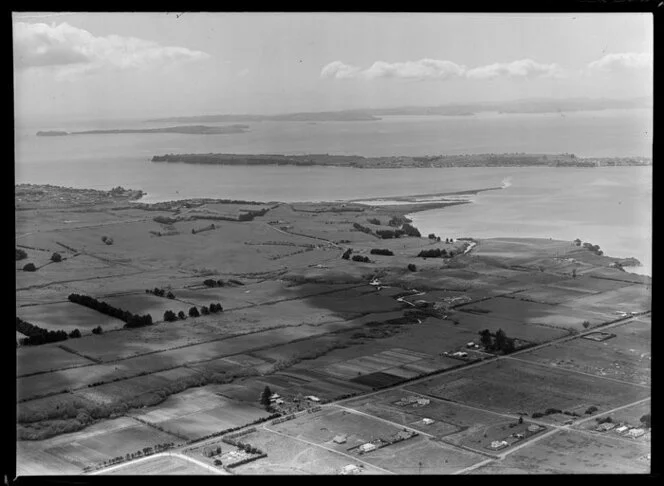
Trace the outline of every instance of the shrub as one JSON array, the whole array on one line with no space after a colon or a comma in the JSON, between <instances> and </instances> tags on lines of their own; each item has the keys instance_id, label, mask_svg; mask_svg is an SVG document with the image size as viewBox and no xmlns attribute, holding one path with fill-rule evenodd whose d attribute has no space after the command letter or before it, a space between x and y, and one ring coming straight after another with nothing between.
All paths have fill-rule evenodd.
<instances>
[{"instance_id":1,"label":"shrub","mask_svg":"<svg viewBox=\"0 0 664 486\"><path fill-rule=\"evenodd\" d=\"M367 221L372 224L381 226L381 221L376 218L369 218Z\"/></svg>"},{"instance_id":2,"label":"shrub","mask_svg":"<svg viewBox=\"0 0 664 486\"><path fill-rule=\"evenodd\" d=\"M184 312L183 311L179 311L178 314L178 318L182 320L185 320L186 318L186 316Z\"/></svg>"},{"instance_id":3,"label":"shrub","mask_svg":"<svg viewBox=\"0 0 664 486\"><path fill-rule=\"evenodd\" d=\"M407 265L409 266L407 267L409 271L414 272L416 271L416 265L412 263Z\"/></svg>"},{"instance_id":4,"label":"shrub","mask_svg":"<svg viewBox=\"0 0 664 486\"><path fill-rule=\"evenodd\" d=\"M177 320L177 316L176 315L173 311L169 310L167 310L164 314L164 321L168 322L172 322Z\"/></svg>"},{"instance_id":5,"label":"shrub","mask_svg":"<svg viewBox=\"0 0 664 486\"><path fill-rule=\"evenodd\" d=\"M16 261L18 261L27 258L27 254L24 250L16 248Z\"/></svg>"},{"instance_id":6,"label":"shrub","mask_svg":"<svg viewBox=\"0 0 664 486\"><path fill-rule=\"evenodd\" d=\"M439 258L448 256L447 250L438 248L437 249L421 250L417 256L423 258Z\"/></svg>"},{"instance_id":7,"label":"shrub","mask_svg":"<svg viewBox=\"0 0 664 486\"><path fill-rule=\"evenodd\" d=\"M215 459L214 461L214 465L217 466L222 466L222 461L219 459Z\"/></svg>"},{"instance_id":8,"label":"shrub","mask_svg":"<svg viewBox=\"0 0 664 486\"><path fill-rule=\"evenodd\" d=\"M559 409L553 408L547 408L544 413L547 415L555 414L559 414L563 412Z\"/></svg>"},{"instance_id":9,"label":"shrub","mask_svg":"<svg viewBox=\"0 0 664 486\"><path fill-rule=\"evenodd\" d=\"M544 416L544 414L540 412L535 412L532 414L532 418L540 418Z\"/></svg>"},{"instance_id":10,"label":"shrub","mask_svg":"<svg viewBox=\"0 0 664 486\"><path fill-rule=\"evenodd\" d=\"M640 419L640 421L645 427L650 428L651 426L651 414L644 414Z\"/></svg>"},{"instance_id":11,"label":"shrub","mask_svg":"<svg viewBox=\"0 0 664 486\"><path fill-rule=\"evenodd\" d=\"M32 272L36 271L37 269L33 263L29 263L25 265L24 264L23 271Z\"/></svg>"},{"instance_id":12,"label":"shrub","mask_svg":"<svg viewBox=\"0 0 664 486\"><path fill-rule=\"evenodd\" d=\"M428 238L433 240L437 238L435 234L433 233L432 233L428 235Z\"/></svg>"},{"instance_id":13,"label":"shrub","mask_svg":"<svg viewBox=\"0 0 664 486\"><path fill-rule=\"evenodd\" d=\"M200 315L200 314L197 308L194 306L189 309L189 313L188 311L190 317L199 317Z\"/></svg>"},{"instance_id":14,"label":"shrub","mask_svg":"<svg viewBox=\"0 0 664 486\"><path fill-rule=\"evenodd\" d=\"M53 262L60 262L62 261L62 257L59 253L55 252L54 252L51 257L50 260Z\"/></svg>"},{"instance_id":15,"label":"shrub","mask_svg":"<svg viewBox=\"0 0 664 486\"><path fill-rule=\"evenodd\" d=\"M352 260L358 262L369 263L370 261L368 257L360 255L354 255L352 258Z\"/></svg>"},{"instance_id":16,"label":"shrub","mask_svg":"<svg viewBox=\"0 0 664 486\"><path fill-rule=\"evenodd\" d=\"M166 296L169 299L175 299L175 295L170 291L169 291Z\"/></svg>"},{"instance_id":17,"label":"shrub","mask_svg":"<svg viewBox=\"0 0 664 486\"><path fill-rule=\"evenodd\" d=\"M587 414L589 415L597 411L598 409L598 408L594 406L591 406L586 409L585 414Z\"/></svg>"},{"instance_id":18,"label":"shrub","mask_svg":"<svg viewBox=\"0 0 664 486\"><path fill-rule=\"evenodd\" d=\"M77 329L75 329L69 333L69 337L72 338L80 338L81 336L81 334L79 330Z\"/></svg>"},{"instance_id":19,"label":"shrub","mask_svg":"<svg viewBox=\"0 0 664 486\"><path fill-rule=\"evenodd\" d=\"M204 280L203 284L208 287L215 287L217 283L215 280L211 279L208 279Z\"/></svg>"},{"instance_id":20,"label":"shrub","mask_svg":"<svg viewBox=\"0 0 664 486\"><path fill-rule=\"evenodd\" d=\"M101 326L97 326L97 327L92 329L92 333L95 334L99 335L103 333L102 327Z\"/></svg>"},{"instance_id":21,"label":"shrub","mask_svg":"<svg viewBox=\"0 0 664 486\"><path fill-rule=\"evenodd\" d=\"M391 250L387 249L371 249L370 253L373 254L380 255L393 256L394 254Z\"/></svg>"},{"instance_id":22,"label":"shrub","mask_svg":"<svg viewBox=\"0 0 664 486\"><path fill-rule=\"evenodd\" d=\"M204 315L208 315L210 314L210 310L206 306L202 306L204 307L201 307L201 314Z\"/></svg>"}]
</instances>

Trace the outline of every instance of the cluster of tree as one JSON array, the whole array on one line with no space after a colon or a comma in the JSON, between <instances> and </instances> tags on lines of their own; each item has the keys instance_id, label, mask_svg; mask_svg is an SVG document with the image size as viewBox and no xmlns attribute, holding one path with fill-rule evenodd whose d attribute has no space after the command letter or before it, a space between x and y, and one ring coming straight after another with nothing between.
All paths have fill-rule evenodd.
<instances>
[{"instance_id":1,"label":"cluster of tree","mask_svg":"<svg viewBox=\"0 0 664 486\"><path fill-rule=\"evenodd\" d=\"M24 250L17 248L16 249L16 261L18 261L27 258L27 254Z\"/></svg>"},{"instance_id":2,"label":"cluster of tree","mask_svg":"<svg viewBox=\"0 0 664 486\"><path fill-rule=\"evenodd\" d=\"M264 209L256 210L248 210L238 216L238 221L252 221L255 217L264 215L268 212L269 208L262 208Z\"/></svg>"},{"instance_id":3,"label":"cluster of tree","mask_svg":"<svg viewBox=\"0 0 664 486\"><path fill-rule=\"evenodd\" d=\"M651 428L651 414L645 414L640 418L640 422L645 426L643 427Z\"/></svg>"},{"instance_id":4,"label":"cluster of tree","mask_svg":"<svg viewBox=\"0 0 664 486\"><path fill-rule=\"evenodd\" d=\"M599 245L594 245L590 243L586 242L584 244L583 242L583 247L589 250L595 254L599 256L603 256L603 251L601 250Z\"/></svg>"},{"instance_id":5,"label":"cluster of tree","mask_svg":"<svg viewBox=\"0 0 664 486\"><path fill-rule=\"evenodd\" d=\"M152 317L148 314L143 315L133 314L131 312L114 307L107 303L96 299L92 297L73 293L68 296L68 300L72 302L92 309L104 314L121 320L125 323L124 328L134 328L152 325Z\"/></svg>"},{"instance_id":6,"label":"cluster of tree","mask_svg":"<svg viewBox=\"0 0 664 486\"><path fill-rule=\"evenodd\" d=\"M161 224L172 224L178 221L177 218L167 217L169 216L158 215L153 218L153 222L154 221Z\"/></svg>"},{"instance_id":7,"label":"cluster of tree","mask_svg":"<svg viewBox=\"0 0 664 486\"><path fill-rule=\"evenodd\" d=\"M499 351L505 354L512 353L515 349L515 339L507 337L506 333L501 328L496 332L494 337L488 329L484 330L479 332L481 345L487 350L492 351Z\"/></svg>"},{"instance_id":8,"label":"cluster of tree","mask_svg":"<svg viewBox=\"0 0 664 486\"><path fill-rule=\"evenodd\" d=\"M400 237L404 235L405 231L400 229L392 230L384 229L382 230L377 230L376 233L380 238L385 239L395 239Z\"/></svg>"},{"instance_id":9,"label":"cluster of tree","mask_svg":"<svg viewBox=\"0 0 664 486\"><path fill-rule=\"evenodd\" d=\"M353 223L353 228L357 230L368 234L372 234L373 233L371 229L356 222Z\"/></svg>"},{"instance_id":10,"label":"cluster of tree","mask_svg":"<svg viewBox=\"0 0 664 486\"><path fill-rule=\"evenodd\" d=\"M349 260L351 254L353 250L350 248L349 248L343 253L342 258L342 259Z\"/></svg>"},{"instance_id":11,"label":"cluster of tree","mask_svg":"<svg viewBox=\"0 0 664 486\"><path fill-rule=\"evenodd\" d=\"M404 223L401 228L405 233L407 236L416 237L421 237L421 234L417 228L408 223Z\"/></svg>"},{"instance_id":12,"label":"cluster of tree","mask_svg":"<svg viewBox=\"0 0 664 486\"><path fill-rule=\"evenodd\" d=\"M412 220L404 216L394 216L388 221L388 225L394 227L400 227L405 224L413 222L412 221Z\"/></svg>"},{"instance_id":13,"label":"cluster of tree","mask_svg":"<svg viewBox=\"0 0 664 486\"><path fill-rule=\"evenodd\" d=\"M211 279L207 279L202 283L207 287L223 287L229 284L232 284L241 286L245 285L242 282L234 279L230 279L226 282L220 279L218 280Z\"/></svg>"},{"instance_id":14,"label":"cluster of tree","mask_svg":"<svg viewBox=\"0 0 664 486\"><path fill-rule=\"evenodd\" d=\"M23 266L23 271L32 272L33 272L37 270L36 266L32 263L27 263L27 264Z\"/></svg>"},{"instance_id":15,"label":"cluster of tree","mask_svg":"<svg viewBox=\"0 0 664 486\"><path fill-rule=\"evenodd\" d=\"M366 263L370 263L370 259L368 257L360 255L354 255L352 258L353 261Z\"/></svg>"},{"instance_id":16,"label":"cluster of tree","mask_svg":"<svg viewBox=\"0 0 664 486\"><path fill-rule=\"evenodd\" d=\"M544 416L563 413L562 410L554 408L548 408L543 412L536 412L532 414L532 418L540 418Z\"/></svg>"},{"instance_id":17,"label":"cluster of tree","mask_svg":"<svg viewBox=\"0 0 664 486\"><path fill-rule=\"evenodd\" d=\"M50 260L53 262L57 263L62 261L62 257L59 253L55 252L54 252L51 257Z\"/></svg>"},{"instance_id":18,"label":"cluster of tree","mask_svg":"<svg viewBox=\"0 0 664 486\"><path fill-rule=\"evenodd\" d=\"M20 340L20 345L39 345L47 343L62 341L68 339L68 337L77 338L81 336L80 330L76 329L69 334L69 336L65 330L50 331L25 321L18 317L16 317L16 331L27 336L27 337Z\"/></svg>"},{"instance_id":19,"label":"cluster of tree","mask_svg":"<svg viewBox=\"0 0 664 486\"><path fill-rule=\"evenodd\" d=\"M407 267L409 271L414 272L417 270L416 265L412 263L409 263Z\"/></svg>"},{"instance_id":20,"label":"cluster of tree","mask_svg":"<svg viewBox=\"0 0 664 486\"><path fill-rule=\"evenodd\" d=\"M424 258L446 258L454 256L452 250L448 253L446 249L435 248L437 249L432 249L424 250L420 251L417 256Z\"/></svg>"},{"instance_id":21,"label":"cluster of tree","mask_svg":"<svg viewBox=\"0 0 664 486\"><path fill-rule=\"evenodd\" d=\"M599 410L598 409L596 406L591 406L586 409L585 414L590 415L595 412Z\"/></svg>"},{"instance_id":22,"label":"cluster of tree","mask_svg":"<svg viewBox=\"0 0 664 486\"><path fill-rule=\"evenodd\" d=\"M370 254L381 255L389 256L393 256L394 254L391 250L387 249L371 249Z\"/></svg>"},{"instance_id":23,"label":"cluster of tree","mask_svg":"<svg viewBox=\"0 0 664 486\"><path fill-rule=\"evenodd\" d=\"M215 446L217 447L212 446L204 447L203 451L203 455L206 457L213 457L213 456L221 454L222 450L220 445Z\"/></svg>"},{"instance_id":24,"label":"cluster of tree","mask_svg":"<svg viewBox=\"0 0 664 486\"><path fill-rule=\"evenodd\" d=\"M380 220L376 218L369 218L367 221L372 224L380 226L382 224Z\"/></svg>"},{"instance_id":25,"label":"cluster of tree","mask_svg":"<svg viewBox=\"0 0 664 486\"><path fill-rule=\"evenodd\" d=\"M428 235L428 238L432 240L435 240L439 242L441 241L441 237L439 236L437 236L433 233L432 233ZM447 243L447 240L446 241Z\"/></svg>"},{"instance_id":26,"label":"cluster of tree","mask_svg":"<svg viewBox=\"0 0 664 486\"><path fill-rule=\"evenodd\" d=\"M574 240L574 244L577 246L581 246L582 242L582 240L577 238L577 239Z\"/></svg>"},{"instance_id":27,"label":"cluster of tree","mask_svg":"<svg viewBox=\"0 0 664 486\"><path fill-rule=\"evenodd\" d=\"M214 313L223 312L223 308L220 303L211 303L209 307L205 306L202 306L200 312L197 307L193 306L189 309L188 313L189 317L195 318L204 315L208 315ZM164 314L164 320L167 322L172 322L178 320L185 320L187 317L184 311L180 311L177 315L171 310L167 310Z\"/></svg>"},{"instance_id":28,"label":"cluster of tree","mask_svg":"<svg viewBox=\"0 0 664 486\"><path fill-rule=\"evenodd\" d=\"M145 292L157 296L161 297L165 297L169 299L175 299L175 295L170 291L166 292L166 290L155 287L154 289L146 289Z\"/></svg>"},{"instance_id":29,"label":"cluster of tree","mask_svg":"<svg viewBox=\"0 0 664 486\"><path fill-rule=\"evenodd\" d=\"M112 245L113 243L113 239L105 235L101 237L102 242L103 242L107 245Z\"/></svg>"},{"instance_id":30,"label":"cluster of tree","mask_svg":"<svg viewBox=\"0 0 664 486\"><path fill-rule=\"evenodd\" d=\"M273 394L269 386L265 386L265 387L259 398L259 403L264 407L266 411L271 412L273 411L270 398Z\"/></svg>"},{"instance_id":31,"label":"cluster of tree","mask_svg":"<svg viewBox=\"0 0 664 486\"><path fill-rule=\"evenodd\" d=\"M98 335L102 334L103 332L103 330L101 326L97 326L97 327L92 329L92 333Z\"/></svg>"},{"instance_id":32,"label":"cluster of tree","mask_svg":"<svg viewBox=\"0 0 664 486\"><path fill-rule=\"evenodd\" d=\"M607 417L597 418L596 417L596 422L599 424L608 423L612 423L613 421L612 417L610 416L605 416ZM534 417L534 414L533 415Z\"/></svg>"}]
</instances>

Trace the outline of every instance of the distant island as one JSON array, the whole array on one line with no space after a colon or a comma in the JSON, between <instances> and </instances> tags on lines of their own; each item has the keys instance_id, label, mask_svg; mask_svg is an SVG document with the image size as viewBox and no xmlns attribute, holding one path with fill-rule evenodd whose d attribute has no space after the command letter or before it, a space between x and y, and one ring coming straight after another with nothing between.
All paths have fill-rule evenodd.
<instances>
[{"instance_id":1,"label":"distant island","mask_svg":"<svg viewBox=\"0 0 664 486\"><path fill-rule=\"evenodd\" d=\"M643 166L652 165L652 159L641 157L615 158L578 158L573 154L543 154L507 153L501 154L439 155L435 156L413 157L404 156L376 157L318 154L296 155L261 154L170 154L153 156L151 161L155 162L224 165L284 165L307 166L331 166L361 168L432 168L455 167L515 167L528 166L551 167L583 167L618 166Z\"/></svg>"},{"instance_id":2,"label":"distant island","mask_svg":"<svg viewBox=\"0 0 664 486\"><path fill-rule=\"evenodd\" d=\"M318 112L307 112L271 115L227 114L170 117L146 120L150 122L200 123L231 122L293 121L300 122L354 121L377 121L386 116L472 116L478 113L491 112L502 114L513 114L558 113L584 111L599 111L611 109L653 108L652 97L640 97L631 99L581 98L567 98L563 99L545 98L536 98L496 102L478 102L456 103L434 106L413 106L386 108L373 108Z\"/></svg>"},{"instance_id":3,"label":"distant island","mask_svg":"<svg viewBox=\"0 0 664 486\"><path fill-rule=\"evenodd\" d=\"M204 135L213 134L226 134L243 133L248 131L249 126L237 124L217 127L201 125L190 125L159 128L131 129L122 129L94 130L70 132L62 131L37 131L36 136L60 136L77 135L100 134L115 134L138 133L168 133L191 134L200 134Z\"/></svg>"},{"instance_id":4,"label":"distant island","mask_svg":"<svg viewBox=\"0 0 664 486\"><path fill-rule=\"evenodd\" d=\"M231 122L251 122L274 121L290 121L311 122L334 121L375 121L381 119L373 115L362 111L340 111L336 112L321 112L299 113L276 115L254 115L240 114L236 115L230 114L193 116L183 117L173 117L148 120L150 122L202 123Z\"/></svg>"}]
</instances>

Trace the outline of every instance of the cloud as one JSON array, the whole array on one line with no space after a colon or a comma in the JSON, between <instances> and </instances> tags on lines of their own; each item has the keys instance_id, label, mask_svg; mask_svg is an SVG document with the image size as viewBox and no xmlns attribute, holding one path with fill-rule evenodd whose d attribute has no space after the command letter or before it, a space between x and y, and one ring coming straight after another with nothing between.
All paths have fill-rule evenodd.
<instances>
[{"instance_id":1,"label":"cloud","mask_svg":"<svg viewBox=\"0 0 664 486\"><path fill-rule=\"evenodd\" d=\"M622 53L608 54L599 59L588 64L588 68L593 71L615 72L642 69L652 69L653 63L653 58L652 54L646 53L639 53L629 52L627 53Z\"/></svg>"},{"instance_id":2,"label":"cloud","mask_svg":"<svg viewBox=\"0 0 664 486\"><path fill-rule=\"evenodd\" d=\"M106 70L118 70L141 69L183 62L203 60L209 58L208 54L182 47L162 46L155 42L132 37L125 37L114 35L97 37L85 30L63 23L57 25L53 24L15 22L13 35L15 64L17 68L34 68L49 67L56 68L61 76L85 74Z\"/></svg>"},{"instance_id":3,"label":"cloud","mask_svg":"<svg viewBox=\"0 0 664 486\"><path fill-rule=\"evenodd\" d=\"M392 78L415 79L447 79L462 76L465 71L465 66L461 66L453 62L445 60L426 59L422 59L417 61L413 61L390 63L379 61L376 62L361 74L368 78Z\"/></svg>"},{"instance_id":4,"label":"cloud","mask_svg":"<svg viewBox=\"0 0 664 486\"><path fill-rule=\"evenodd\" d=\"M360 68L348 65L340 61L334 61L322 67L321 73L321 77L326 78L343 79L356 77L360 73Z\"/></svg>"},{"instance_id":5,"label":"cloud","mask_svg":"<svg viewBox=\"0 0 664 486\"><path fill-rule=\"evenodd\" d=\"M248 75L250 71L248 68L246 68L237 72L237 76L240 77L244 77Z\"/></svg>"},{"instance_id":6,"label":"cloud","mask_svg":"<svg viewBox=\"0 0 664 486\"><path fill-rule=\"evenodd\" d=\"M503 76L515 78L550 77L556 77L562 74L561 68L556 63L548 64L539 63L530 59L523 59L507 63L496 63L471 69L465 73L469 79L475 79L479 80L488 79L493 79Z\"/></svg>"},{"instance_id":7,"label":"cloud","mask_svg":"<svg viewBox=\"0 0 664 486\"><path fill-rule=\"evenodd\" d=\"M528 59L519 60L508 63L499 63L468 69L464 66L448 60L439 60L426 58L416 61L397 62L391 63L376 60L369 68L364 69L337 61L331 62L322 68L321 77L325 78L344 79L361 78L365 79L392 78L419 80L444 80L464 77L477 80L492 79L499 77L523 78L544 77L559 77L563 76L563 70L556 64L544 64Z\"/></svg>"}]
</instances>

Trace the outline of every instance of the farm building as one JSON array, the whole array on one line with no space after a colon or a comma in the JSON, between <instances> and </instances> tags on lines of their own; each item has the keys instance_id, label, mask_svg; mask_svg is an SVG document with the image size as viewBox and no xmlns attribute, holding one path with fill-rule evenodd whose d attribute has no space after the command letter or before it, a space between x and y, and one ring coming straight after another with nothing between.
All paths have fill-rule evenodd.
<instances>
[{"instance_id":1,"label":"farm building","mask_svg":"<svg viewBox=\"0 0 664 486\"><path fill-rule=\"evenodd\" d=\"M277 404L284 404L284 400L279 398L277 399L276 399L273 401Z\"/></svg>"},{"instance_id":2,"label":"farm building","mask_svg":"<svg viewBox=\"0 0 664 486\"><path fill-rule=\"evenodd\" d=\"M424 418L423 417L422 422L425 425L429 425L433 423L435 421L429 418Z\"/></svg>"},{"instance_id":3,"label":"farm building","mask_svg":"<svg viewBox=\"0 0 664 486\"><path fill-rule=\"evenodd\" d=\"M398 432L395 434L395 439L402 440L408 439L415 435L413 432L407 430L403 430Z\"/></svg>"},{"instance_id":4,"label":"farm building","mask_svg":"<svg viewBox=\"0 0 664 486\"><path fill-rule=\"evenodd\" d=\"M349 464L349 465L344 466L341 470L340 474L345 475L354 474L358 474L361 472L361 468L358 466L353 464Z\"/></svg>"},{"instance_id":5,"label":"farm building","mask_svg":"<svg viewBox=\"0 0 664 486\"><path fill-rule=\"evenodd\" d=\"M500 441L492 441L489 447L492 449L496 450L501 449L508 446L510 444L504 440Z\"/></svg>"},{"instance_id":6,"label":"farm building","mask_svg":"<svg viewBox=\"0 0 664 486\"><path fill-rule=\"evenodd\" d=\"M603 431L608 431L614 428L615 428L616 425L612 423L602 423L595 429L598 431L605 432Z\"/></svg>"},{"instance_id":7,"label":"farm building","mask_svg":"<svg viewBox=\"0 0 664 486\"><path fill-rule=\"evenodd\" d=\"M347 438L345 435L338 435L333 438L333 441L338 444L342 444L346 442Z\"/></svg>"},{"instance_id":8,"label":"farm building","mask_svg":"<svg viewBox=\"0 0 664 486\"><path fill-rule=\"evenodd\" d=\"M424 398L418 398L416 403L422 406L430 404L430 399Z\"/></svg>"},{"instance_id":9,"label":"farm building","mask_svg":"<svg viewBox=\"0 0 664 486\"><path fill-rule=\"evenodd\" d=\"M372 451L377 449L377 446L374 444L370 443L366 443L359 446L359 451L364 453Z\"/></svg>"},{"instance_id":10,"label":"farm building","mask_svg":"<svg viewBox=\"0 0 664 486\"><path fill-rule=\"evenodd\" d=\"M630 437L636 438L641 436L645 434L645 430L641 428L636 428L628 431L626 435Z\"/></svg>"},{"instance_id":11,"label":"farm building","mask_svg":"<svg viewBox=\"0 0 664 486\"><path fill-rule=\"evenodd\" d=\"M537 432L541 430L541 428L540 426L536 424L531 424L533 425L529 425L527 429L530 432Z\"/></svg>"},{"instance_id":12,"label":"farm building","mask_svg":"<svg viewBox=\"0 0 664 486\"><path fill-rule=\"evenodd\" d=\"M621 426L616 428L614 432L621 433L621 434L630 429L628 428L630 427L623 425Z\"/></svg>"},{"instance_id":13,"label":"farm building","mask_svg":"<svg viewBox=\"0 0 664 486\"><path fill-rule=\"evenodd\" d=\"M466 344L467 348L473 348L475 345L475 343L473 342L469 342Z\"/></svg>"},{"instance_id":14,"label":"farm building","mask_svg":"<svg viewBox=\"0 0 664 486\"><path fill-rule=\"evenodd\" d=\"M310 396L306 396L305 398L313 402L320 402L320 399L318 397L311 395Z\"/></svg>"},{"instance_id":15,"label":"farm building","mask_svg":"<svg viewBox=\"0 0 664 486\"><path fill-rule=\"evenodd\" d=\"M270 396L270 400L276 400L280 398L280 395L276 394L278 393L274 393Z\"/></svg>"}]
</instances>

